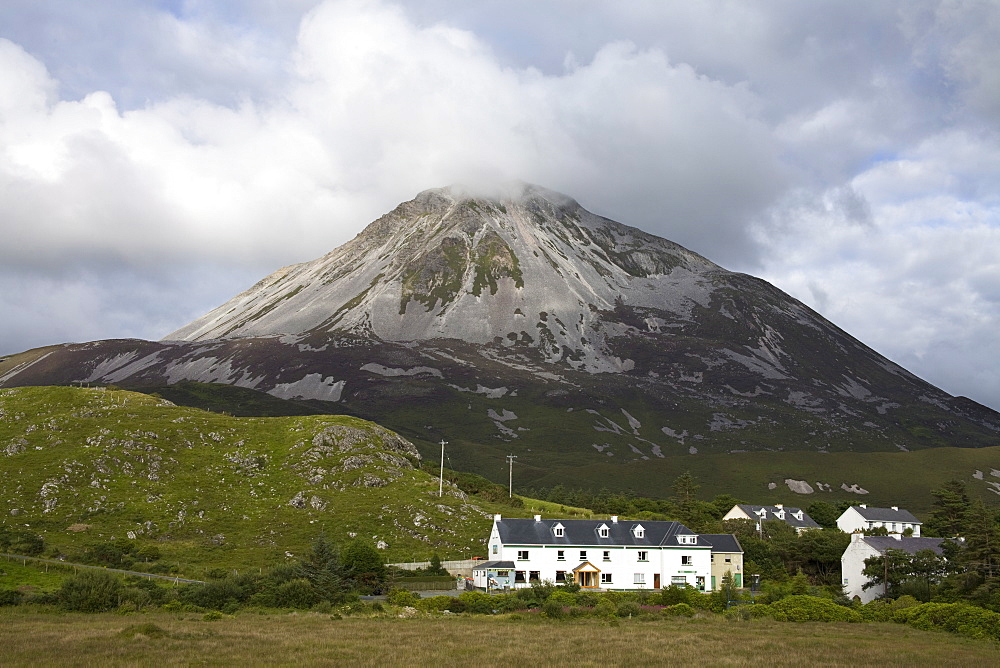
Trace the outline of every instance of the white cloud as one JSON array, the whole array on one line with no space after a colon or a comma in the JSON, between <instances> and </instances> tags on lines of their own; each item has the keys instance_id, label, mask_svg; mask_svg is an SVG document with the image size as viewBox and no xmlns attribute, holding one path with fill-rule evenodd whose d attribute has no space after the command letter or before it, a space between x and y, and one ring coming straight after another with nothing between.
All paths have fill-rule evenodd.
<instances>
[{"instance_id":1,"label":"white cloud","mask_svg":"<svg viewBox=\"0 0 1000 668\"><path fill-rule=\"evenodd\" d=\"M501 6L443 0L396 3L367 0L222 3L200 0L164 4L133 0L86 7L72 0L0 4L0 202L4 240L0 247L0 306L21 326L0 328L0 347L7 350L66 339L120 333L156 338L282 264L314 258L352 237L364 224L422 189L457 182L531 181L567 193L594 211L675 240L731 268L762 274L915 372L1000 407L1000 390L983 370L998 371L986 352L995 348L1000 315L996 272L1000 154L996 123L1000 86L995 64L1000 5L914 0L878 3L593 2L585 13L571 3L514 0ZM45 308L66 326L43 326Z\"/></svg>"}]
</instances>

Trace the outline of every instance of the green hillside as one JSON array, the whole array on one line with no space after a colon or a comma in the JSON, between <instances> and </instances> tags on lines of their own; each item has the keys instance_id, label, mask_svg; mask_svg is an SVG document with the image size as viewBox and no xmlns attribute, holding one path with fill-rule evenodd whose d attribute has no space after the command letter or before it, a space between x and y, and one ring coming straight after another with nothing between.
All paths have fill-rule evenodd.
<instances>
[{"instance_id":1,"label":"green hillside","mask_svg":"<svg viewBox=\"0 0 1000 668\"><path fill-rule=\"evenodd\" d=\"M491 516L501 508L469 497L449 483L439 499L437 479L419 469L419 455L411 443L378 425L355 418L329 415L258 418L241 418L175 405L159 397L118 390L95 388L32 387L0 390L0 528L30 531L45 536L46 554L79 555L89 547L111 544L161 552L159 562L194 577L212 567L241 568L271 566L302 552L321 531L340 544L358 536L383 545L387 561L428 558L435 551L444 557L458 558L482 554Z\"/></svg>"}]
</instances>

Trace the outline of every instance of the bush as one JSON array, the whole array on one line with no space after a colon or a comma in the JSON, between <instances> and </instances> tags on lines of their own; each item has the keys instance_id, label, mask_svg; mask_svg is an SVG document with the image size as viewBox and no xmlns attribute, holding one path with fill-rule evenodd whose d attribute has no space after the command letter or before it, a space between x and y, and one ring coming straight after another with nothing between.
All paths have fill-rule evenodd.
<instances>
[{"instance_id":1,"label":"bush","mask_svg":"<svg viewBox=\"0 0 1000 668\"><path fill-rule=\"evenodd\" d=\"M14 590L0 589L0 606L7 606L20 605L22 597L21 592Z\"/></svg>"},{"instance_id":2,"label":"bush","mask_svg":"<svg viewBox=\"0 0 1000 668\"><path fill-rule=\"evenodd\" d=\"M616 616L618 611L617 606L609 598L601 598L593 609L594 615L603 618L611 618Z\"/></svg>"},{"instance_id":3,"label":"bush","mask_svg":"<svg viewBox=\"0 0 1000 668\"><path fill-rule=\"evenodd\" d=\"M641 608L637 602L630 600L623 600L617 604L617 615L620 617L637 617L641 612Z\"/></svg>"},{"instance_id":4,"label":"bush","mask_svg":"<svg viewBox=\"0 0 1000 668\"><path fill-rule=\"evenodd\" d=\"M460 596L458 600L465 604L465 611L476 614L492 614L494 607L492 597L482 592L476 591L463 592Z\"/></svg>"},{"instance_id":5,"label":"bush","mask_svg":"<svg viewBox=\"0 0 1000 668\"><path fill-rule=\"evenodd\" d=\"M390 604L402 607L416 607L421 598L418 595L405 589L393 588L387 596L387 600Z\"/></svg>"},{"instance_id":6,"label":"bush","mask_svg":"<svg viewBox=\"0 0 1000 668\"><path fill-rule=\"evenodd\" d=\"M852 609L838 605L830 600L806 595L791 595L769 605L771 616L778 621L807 622L817 621L826 622L861 622L861 616Z\"/></svg>"},{"instance_id":7,"label":"bush","mask_svg":"<svg viewBox=\"0 0 1000 668\"><path fill-rule=\"evenodd\" d=\"M564 617L566 613L563 605L560 601L549 598L544 603L542 606L542 611L545 616L554 619L560 619Z\"/></svg>"},{"instance_id":8,"label":"bush","mask_svg":"<svg viewBox=\"0 0 1000 668\"><path fill-rule=\"evenodd\" d=\"M677 617L675 616L693 617L696 610L686 603L679 603L674 605L663 608L662 614L665 616Z\"/></svg>"},{"instance_id":9,"label":"bush","mask_svg":"<svg viewBox=\"0 0 1000 668\"><path fill-rule=\"evenodd\" d=\"M120 605L124 587L122 579L113 574L98 570L85 570L64 580L58 595L60 603L68 610L84 612L101 612L113 610Z\"/></svg>"},{"instance_id":10,"label":"bush","mask_svg":"<svg viewBox=\"0 0 1000 668\"><path fill-rule=\"evenodd\" d=\"M903 622L916 628L927 630L944 630L971 638L1000 640L1000 614L964 603L927 603L896 611L895 620Z\"/></svg>"},{"instance_id":11,"label":"bush","mask_svg":"<svg viewBox=\"0 0 1000 668\"><path fill-rule=\"evenodd\" d=\"M436 596L425 598L419 598L413 606L422 611L427 612L440 612L449 609L449 604L456 599L449 596Z\"/></svg>"},{"instance_id":12,"label":"bush","mask_svg":"<svg viewBox=\"0 0 1000 668\"><path fill-rule=\"evenodd\" d=\"M319 601L319 597L315 592L309 581L303 578L299 578L282 583L275 589L273 597L276 606L281 607L303 609L310 608Z\"/></svg>"}]
</instances>

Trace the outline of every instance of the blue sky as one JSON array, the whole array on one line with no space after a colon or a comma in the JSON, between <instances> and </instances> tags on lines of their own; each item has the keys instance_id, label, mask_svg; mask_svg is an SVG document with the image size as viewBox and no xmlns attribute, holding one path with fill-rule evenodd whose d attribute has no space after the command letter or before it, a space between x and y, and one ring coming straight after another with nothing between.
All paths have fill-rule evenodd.
<instances>
[{"instance_id":1,"label":"blue sky","mask_svg":"<svg viewBox=\"0 0 1000 668\"><path fill-rule=\"evenodd\" d=\"M0 227L0 353L52 343L118 337L160 338L282 265L315 258L350 238L377 216L429 186L522 179L569 194L593 211L679 242L730 269L759 275L803 301L875 349L946 390L1000 409L1000 50L1000 4L989 2L853 1L527 2L249 0L239 3L204 0L148 1L8 0L0 5Z\"/></svg>"}]
</instances>

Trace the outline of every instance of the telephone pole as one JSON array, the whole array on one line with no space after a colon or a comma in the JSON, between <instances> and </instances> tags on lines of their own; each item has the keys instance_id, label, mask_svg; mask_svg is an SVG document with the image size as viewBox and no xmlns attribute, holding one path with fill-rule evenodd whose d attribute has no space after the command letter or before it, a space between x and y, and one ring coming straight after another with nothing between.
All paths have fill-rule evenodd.
<instances>
[{"instance_id":1,"label":"telephone pole","mask_svg":"<svg viewBox=\"0 0 1000 668\"><path fill-rule=\"evenodd\" d=\"M440 443L441 447L441 462L440 466L439 489L439 497L443 497L443 473L444 451L444 447L447 443L443 438Z\"/></svg>"},{"instance_id":2,"label":"telephone pole","mask_svg":"<svg viewBox=\"0 0 1000 668\"><path fill-rule=\"evenodd\" d=\"M514 461L517 457L511 454L507 456L507 461L509 465L509 497L512 498L512 469Z\"/></svg>"}]
</instances>

